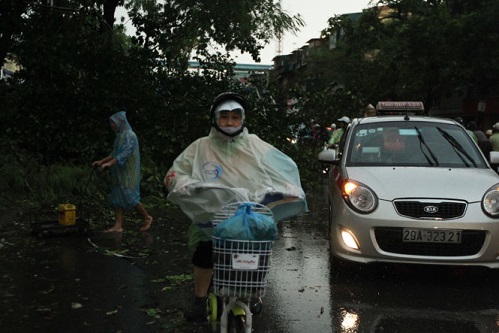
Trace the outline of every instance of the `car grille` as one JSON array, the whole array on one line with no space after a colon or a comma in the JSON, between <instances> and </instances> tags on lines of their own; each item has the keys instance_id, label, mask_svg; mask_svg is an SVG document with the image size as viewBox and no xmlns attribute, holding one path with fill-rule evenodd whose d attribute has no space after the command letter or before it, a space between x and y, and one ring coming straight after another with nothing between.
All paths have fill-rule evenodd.
<instances>
[{"instance_id":1,"label":"car grille","mask_svg":"<svg viewBox=\"0 0 499 333\"><path fill-rule=\"evenodd\" d=\"M402 228L390 227L379 227L375 229L375 238L379 246L383 251L393 253L411 255L436 256L467 256L474 255L479 252L483 245L485 238L485 231L473 230L463 230L462 235L462 242L458 244L454 243L424 243L420 242L414 243L402 241Z\"/></svg>"},{"instance_id":2,"label":"car grille","mask_svg":"<svg viewBox=\"0 0 499 333\"><path fill-rule=\"evenodd\" d=\"M403 216L415 218L440 218L444 219L457 218L463 216L466 208L466 203L460 202L425 202L414 200L399 200L394 202L395 207L398 213ZM430 206L439 209L435 212L429 212L425 211L425 207L430 207Z\"/></svg>"}]
</instances>

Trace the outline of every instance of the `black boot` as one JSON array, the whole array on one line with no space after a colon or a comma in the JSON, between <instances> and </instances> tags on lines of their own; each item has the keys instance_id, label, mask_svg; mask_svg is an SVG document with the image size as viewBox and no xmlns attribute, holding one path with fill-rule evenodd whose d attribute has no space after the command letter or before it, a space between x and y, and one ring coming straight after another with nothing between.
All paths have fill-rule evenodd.
<instances>
[{"instance_id":1,"label":"black boot","mask_svg":"<svg viewBox=\"0 0 499 333\"><path fill-rule=\"evenodd\" d=\"M195 297L195 298L191 307L184 315L184 316L188 321L195 322L199 322L206 321L207 319L207 297Z\"/></svg>"},{"instance_id":2,"label":"black boot","mask_svg":"<svg viewBox=\"0 0 499 333\"><path fill-rule=\"evenodd\" d=\"M263 303L261 298L252 298L250 301L250 310L253 315L258 315L261 311L263 306L262 302Z\"/></svg>"}]
</instances>

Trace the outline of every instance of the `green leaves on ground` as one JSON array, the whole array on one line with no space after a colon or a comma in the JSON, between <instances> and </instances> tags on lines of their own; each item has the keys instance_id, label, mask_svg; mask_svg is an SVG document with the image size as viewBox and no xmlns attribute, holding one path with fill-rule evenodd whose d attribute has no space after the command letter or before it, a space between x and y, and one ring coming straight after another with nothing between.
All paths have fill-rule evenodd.
<instances>
[{"instance_id":1,"label":"green leaves on ground","mask_svg":"<svg viewBox=\"0 0 499 333\"><path fill-rule=\"evenodd\" d=\"M169 284L161 289L164 291L171 290L177 287L193 280L193 276L190 274L180 274L182 275L165 276L165 277L152 280L152 282L157 283L162 283Z\"/></svg>"}]
</instances>

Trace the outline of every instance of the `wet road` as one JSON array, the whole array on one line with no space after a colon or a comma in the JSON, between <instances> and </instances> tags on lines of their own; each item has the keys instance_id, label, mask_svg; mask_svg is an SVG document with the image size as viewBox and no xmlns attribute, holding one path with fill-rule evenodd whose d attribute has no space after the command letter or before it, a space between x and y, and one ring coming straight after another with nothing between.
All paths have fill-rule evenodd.
<instances>
[{"instance_id":1,"label":"wet road","mask_svg":"<svg viewBox=\"0 0 499 333\"><path fill-rule=\"evenodd\" d=\"M443 332L464 333L474 332L499 333L499 272L480 268L464 268L411 265L390 265L380 264L368 266L338 267L330 264L326 231L327 208L323 192L313 196L311 203L311 214L282 225L279 239L275 242L269 287L265 298L266 306L263 318L255 317L255 332L284 332L288 333L311 332L336 332L340 333L367 332Z\"/></svg>"},{"instance_id":2,"label":"wet road","mask_svg":"<svg viewBox=\"0 0 499 333\"><path fill-rule=\"evenodd\" d=\"M264 299L264 311L261 317L255 317L254 324L255 332L330 332L332 323L331 308L331 289L329 277L330 268L328 250L328 243L325 237L324 223L317 216L319 207L311 205L311 213L303 217L299 217L289 222L284 222L280 225L278 238L273 247L271 271L269 278L267 293Z\"/></svg>"},{"instance_id":3,"label":"wet road","mask_svg":"<svg viewBox=\"0 0 499 333\"><path fill-rule=\"evenodd\" d=\"M157 218L151 233L140 233L129 227L123 236L95 233L90 237L67 236L41 239L27 235L25 222L0 228L0 332L157 332L179 333L208 332L205 325L186 323L182 315L191 300L190 260L185 245L187 224L181 216L172 217L166 215ZM262 313L254 317L253 324L254 332L265 333L339 332L343 333L360 332L480 332L499 333L499 273L480 269L468 268L464 269L403 265L356 266L347 271L331 268L326 230L327 208L323 190L309 195L310 214L280 224L278 238L274 244L268 285Z\"/></svg>"}]
</instances>

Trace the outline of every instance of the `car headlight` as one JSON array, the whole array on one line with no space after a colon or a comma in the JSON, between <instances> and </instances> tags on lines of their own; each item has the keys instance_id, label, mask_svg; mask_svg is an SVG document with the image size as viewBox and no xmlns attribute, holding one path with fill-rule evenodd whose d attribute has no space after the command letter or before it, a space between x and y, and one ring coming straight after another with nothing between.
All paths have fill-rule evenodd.
<instances>
[{"instance_id":1,"label":"car headlight","mask_svg":"<svg viewBox=\"0 0 499 333\"><path fill-rule=\"evenodd\" d=\"M482 207L485 213L491 217L499 217L499 184L497 184L492 187L488 189L488 190L485 194L482 200Z\"/></svg>"},{"instance_id":2,"label":"car headlight","mask_svg":"<svg viewBox=\"0 0 499 333\"><path fill-rule=\"evenodd\" d=\"M343 197L349 206L356 211L360 213L365 214L372 212L377 206L378 200L374 192L370 188L363 184L351 180L347 180L343 185Z\"/></svg>"}]
</instances>

